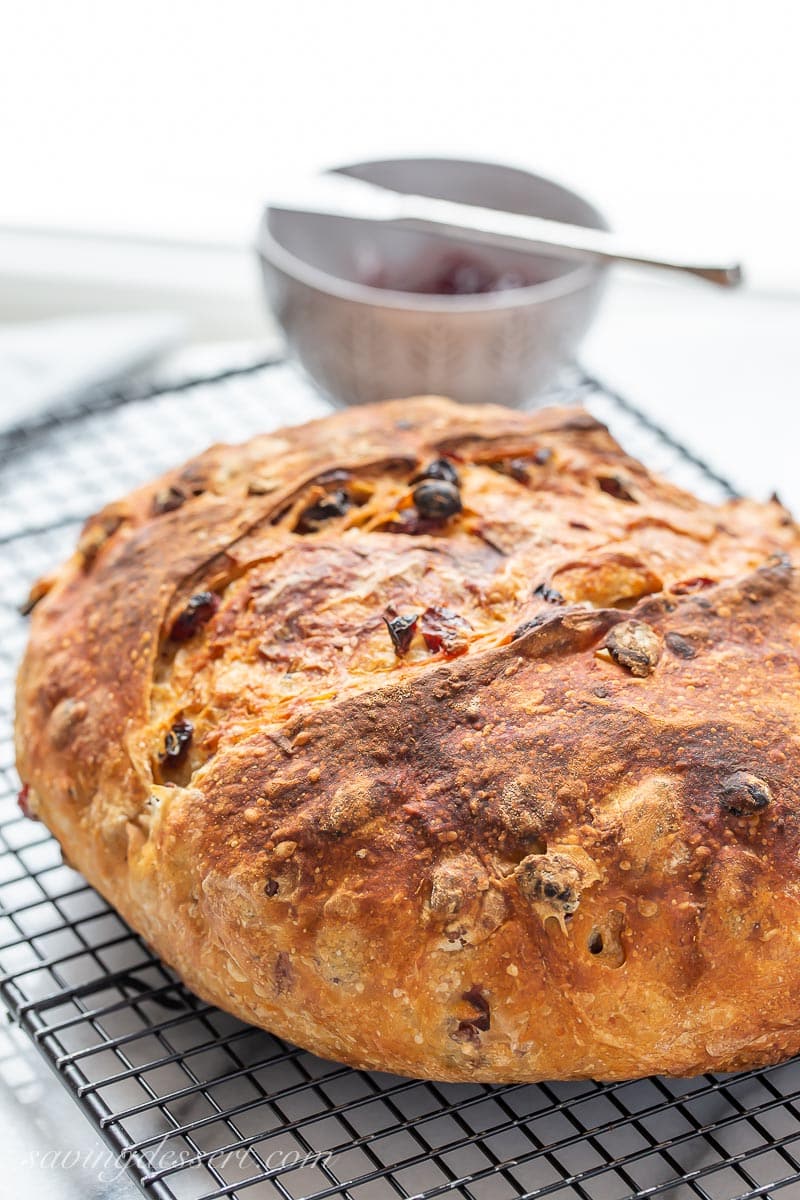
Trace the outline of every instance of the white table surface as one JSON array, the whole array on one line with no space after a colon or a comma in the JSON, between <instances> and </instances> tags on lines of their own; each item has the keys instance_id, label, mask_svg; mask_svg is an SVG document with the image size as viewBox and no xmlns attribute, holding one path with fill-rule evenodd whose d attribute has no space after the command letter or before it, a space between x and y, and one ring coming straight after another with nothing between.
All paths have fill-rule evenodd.
<instances>
[{"instance_id":1,"label":"white table surface","mask_svg":"<svg viewBox=\"0 0 800 1200\"><path fill-rule=\"evenodd\" d=\"M797 467L800 393L800 298L725 294L704 286L633 280L621 275L611 285L602 311L584 347L583 358L588 369L635 401L743 489L763 498L776 488L784 500L800 512L800 472ZM13 1028L0 1026L0 1157L2 1194L34 1200L128 1200L140 1194L25 1037ZM198 348L181 355L180 368L189 371L195 362L202 371L225 360L225 349ZM242 348L227 352L241 362Z\"/></svg>"},{"instance_id":2,"label":"white table surface","mask_svg":"<svg viewBox=\"0 0 800 1200\"><path fill-rule=\"evenodd\" d=\"M765 500L775 489L786 504L800 515L800 470L798 464L800 425L800 296L726 292L707 285L620 276L611 284L598 320L586 340L581 357L588 368L651 415L747 494Z\"/></svg>"},{"instance_id":3,"label":"white table surface","mask_svg":"<svg viewBox=\"0 0 800 1200\"><path fill-rule=\"evenodd\" d=\"M12 1200L134 1200L142 1194L70 1096L53 1074L25 1035L4 1021L0 1005L0 1181L0 1194Z\"/></svg>"}]
</instances>

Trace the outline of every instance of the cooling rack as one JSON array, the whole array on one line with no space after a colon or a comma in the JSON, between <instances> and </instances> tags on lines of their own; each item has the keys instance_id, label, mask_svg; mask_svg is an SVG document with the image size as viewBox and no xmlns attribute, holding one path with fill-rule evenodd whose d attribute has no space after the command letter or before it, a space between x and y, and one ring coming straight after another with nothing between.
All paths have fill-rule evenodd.
<instances>
[{"instance_id":1,"label":"cooling rack","mask_svg":"<svg viewBox=\"0 0 800 1200\"><path fill-rule=\"evenodd\" d=\"M71 412L0 438L0 992L9 1011L148 1196L162 1199L385 1200L453 1195L475 1200L554 1196L562 1200L615 1200L661 1196L732 1200L776 1196L800 1199L800 1062L734 1076L612 1084L578 1083L495 1087L424 1083L343 1068L239 1023L189 994L97 894L61 860L58 846L41 825L24 819L17 807L11 731L13 673L26 631L16 607L32 580L66 555L87 513L215 439L231 440L327 411L324 402L284 364L272 363L159 392L98 397ZM574 370L556 398L583 401L646 464L712 500L732 494L732 487L619 396Z\"/></svg>"}]
</instances>

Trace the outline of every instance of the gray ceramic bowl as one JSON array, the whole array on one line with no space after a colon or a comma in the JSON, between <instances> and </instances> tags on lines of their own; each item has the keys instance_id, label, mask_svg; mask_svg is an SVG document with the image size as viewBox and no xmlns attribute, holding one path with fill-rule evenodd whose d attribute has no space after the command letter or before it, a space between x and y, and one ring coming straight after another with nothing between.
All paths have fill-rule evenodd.
<instances>
[{"instance_id":1,"label":"gray ceramic bowl","mask_svg":"<svg viewBox=\"0 0 800 1200\"><path fill-rule=\"evenodd\" d=\"M441 393L469 403L490 401L519 406L540 394L574 352L593 317L606 274L601 267L495 249L466 247L429 234L355 220L266 209L260 226L257 243L268 301L286 334L291 349L316 383L338 404L354 404L412 394ZM342 168L349 174L393 188L607 229L601 214L580 196L541 176L499 165L448 159L400 159L362 163ZM492 277L520 276L531 284L477 295L433 295L409 290L432 285L438 274L461 270L453 256L463 254L462 264L477 264Z\"/></svg>"}]
</instances>

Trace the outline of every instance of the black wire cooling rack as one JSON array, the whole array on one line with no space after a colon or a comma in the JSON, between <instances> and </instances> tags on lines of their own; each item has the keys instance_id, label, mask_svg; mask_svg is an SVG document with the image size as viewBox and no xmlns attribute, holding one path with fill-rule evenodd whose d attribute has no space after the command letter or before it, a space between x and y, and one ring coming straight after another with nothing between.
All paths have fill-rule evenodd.
<instances>
[{"instance_id":1,"label":"black wire cooling rack","mask_svg":"<svg viewBox=\"0 0 800 1200\"><path fill-rule=\"evenodd\" d=\"M145 396L117 395L0 438L0 975L0 991L8 1009L149 1197L188 1199L236 1196L274 1200L386 1200L454 1195L476 1200L553 1196L563 1200L620 1200L624 1197L701 1197L710 1200L800 1196L800 1062L734 1076L676 1081L656 1078L624 1084L564 1083L497 1087L424 1083L345 1069L241 1024L189 994L97 894L61 860L58 846L42 826L23 818L17 807L11 731L13 671L26 631L16 607L34 578L65 556L88 512L213 440L244 438L253 432L323 412L326 405L284 365L274 364ZM569 397L583 401L647 464L712 499L732 493L729 486L626 402L577 373L569 382Z\"/></svg>"}]
</instances>

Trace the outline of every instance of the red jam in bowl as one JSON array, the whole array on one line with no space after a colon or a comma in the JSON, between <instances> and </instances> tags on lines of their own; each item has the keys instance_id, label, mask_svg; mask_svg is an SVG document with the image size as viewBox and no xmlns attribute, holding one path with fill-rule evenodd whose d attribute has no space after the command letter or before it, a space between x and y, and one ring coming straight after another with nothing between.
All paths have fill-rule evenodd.
<instances>
[{"instance_id":1,"label":"red jam in bowl","mask_svg":"<svg viewBox=\"0 0 800 1200\"><path fill-rule=\"evenodd\" d=\"M364 276L363 282L374 287L417 294L441 296L466 296L495 293L526 287L538 282L530 272L517 267L500 270L477 257L458 250L433 262L427 261L394 273L387 269L379 269Z\"/></svg>"}]
</instances>

